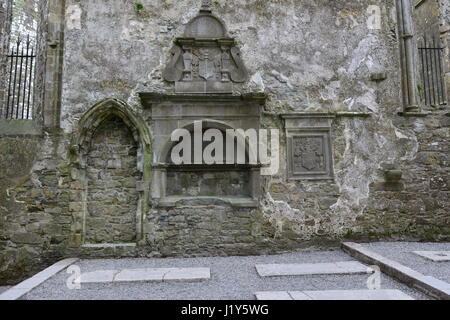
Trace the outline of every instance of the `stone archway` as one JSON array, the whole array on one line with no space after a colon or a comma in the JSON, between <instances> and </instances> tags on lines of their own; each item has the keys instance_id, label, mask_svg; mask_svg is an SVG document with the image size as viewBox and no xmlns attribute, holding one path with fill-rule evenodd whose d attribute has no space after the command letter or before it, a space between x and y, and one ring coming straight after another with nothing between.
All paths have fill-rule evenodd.
<instances>
[{"instance_id":1,"label":"stone archway","mask_svg":"<svg viewBox=\"0 0 450 320\"><path fill-rule=\"evenodd\" d=\"M143 240L143 223L148 206L149 188L151 177L151 158L150 135L145 121L137 115L123 102L112 99L107 99L97 104L84 114L79 123L78 130L71 147L71 160L75 173L71 173L74 180L72 193L77 202L71 202L71 209L74 220L71 241L72 246L78 247L84 244L101 244L134 243Z\"/></svg>"}]
</instances>

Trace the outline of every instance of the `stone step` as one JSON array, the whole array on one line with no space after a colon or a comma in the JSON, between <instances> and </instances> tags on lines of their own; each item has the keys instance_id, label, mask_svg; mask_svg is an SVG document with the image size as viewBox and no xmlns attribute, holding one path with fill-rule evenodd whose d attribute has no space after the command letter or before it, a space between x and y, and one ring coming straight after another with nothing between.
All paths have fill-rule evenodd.
<instances>
[{"instance_id":1,"label":"stone step","mask_svg":"<svg viewBox=\"0 0 450 320\"><path fill-rule=\"evenodd\" d=\"M112 270L100 270L81 274L80 280L80 284L101 283L139 282L160 282L191 281L197 281L210 280L211 277L210 268L147 268L145 269L134 269Z\"/></svg>"},{"instance_id":2,"label":"stone step","mask_svg":"<svg viewBox=\"0 0 450 320\"><path fill-rule=\"evenodd\" d=\"M373 273L373 270L358 262L354 261L349 261L347 262L324 263L302 264L272 264L256 265L256 270L261 277L295 276L312 275L335 274L364 274Z\"/></svg>"},{"instance_id":3,"label":"stone step","mask_svg":"<svg viewBox=\"0 0 450 320\"><path fill-rule=\"evenodd\" d=\"M450 262L450 251L414 251L415 254L432 261L435 262Z\"/></svg>"},{"instance_id":4,"label":"stone step","mask_svg":"<svg viewBox=\"0 0 450 320\"><path fill-rule=\"evenodd\" d=\"M331 300L414 300L413 298L399 290L383 289L381 290L339 290L317 291L277 291L257 292L255 295L257 300Z\"/></svg>"}]
</instances>

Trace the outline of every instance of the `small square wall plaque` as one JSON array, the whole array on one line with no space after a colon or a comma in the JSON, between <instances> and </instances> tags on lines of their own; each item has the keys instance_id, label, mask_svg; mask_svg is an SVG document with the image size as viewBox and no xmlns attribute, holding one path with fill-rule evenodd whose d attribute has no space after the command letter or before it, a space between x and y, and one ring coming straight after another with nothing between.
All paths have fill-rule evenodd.
<instances>
[{"instance_id":1,"label":"small square wall plaque","mask_svg":"<svg viewBox=\"0 0 450 320\"><path fill-rule=\"evenodd\" d=\"M302 114L296 116L291 114L285 116L286 123L288 178L291 180L320 180L333 179L333 161L331 143L331 116L319 115L314 114L312 115Z\"/></svg>"}]
</instances>

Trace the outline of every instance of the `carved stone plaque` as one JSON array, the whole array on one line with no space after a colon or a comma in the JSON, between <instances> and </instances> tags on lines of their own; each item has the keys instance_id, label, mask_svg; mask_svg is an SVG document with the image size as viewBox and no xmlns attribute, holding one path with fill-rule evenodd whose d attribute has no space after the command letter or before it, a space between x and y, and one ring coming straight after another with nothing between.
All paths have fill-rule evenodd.
<instances>
[{"instance_id":1,"label":"carved stone plaque","mask_svg":"<svg viewBox=\"0 0 450 320\"><path fill-rule=\"evenodd\" d=\"M288 141L287 150L288 178L292 180L314 180L333 179L333 161L331 143L331 136L330 119L320 115L310 115L310 119L307 115L298 115L298 119L293 115L286 115L286 132Z\"/></svg>"},{"instance_id":2,"label":"carved stone plaque","mask_svg":"<svg viewBox=\"0 0 450 320\"><path fill-rule=\"evenodd\" d=\"M298 174L315 172L318 173L325 173L326 171L324 142L323 137L308 137L294 136L292 139L293 147L292 145L293 155L293 172Z\"/></svg>"},{"instance_id":3,"label":"carved stone plaque","mask_svg":"<svg viewBox=\"0 0 450 320\"><path fill-rule=\"evenodd\" d=\"M175 91L178 93L232 93L233 83L242 83L246 81L248 77L248 73L241 58L241 54L233 38L228 38L225 26L222 21L213 15L210 10L208 1L204 1L199 14L186 26L184 37L175 39L175 45L170 52L169 60L163 74L165 81L175 82Z\"/></svg>"}]
</instances>

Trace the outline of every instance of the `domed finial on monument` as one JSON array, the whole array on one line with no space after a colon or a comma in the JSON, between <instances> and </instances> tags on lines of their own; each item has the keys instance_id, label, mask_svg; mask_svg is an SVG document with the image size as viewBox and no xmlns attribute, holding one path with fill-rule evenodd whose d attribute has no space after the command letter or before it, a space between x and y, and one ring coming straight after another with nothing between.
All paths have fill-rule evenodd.
<instances>
[{"instance_id":1,"label":"domed finial on monument","mask_svg":"<svg viewBox=\"0 0 450 320\"><path fill-rule=\"evenodd\" d=\"M207 12L211 13L212 0L202 0L202 5L200 11L203 12Z\"/></svg>"}]
</instances>

